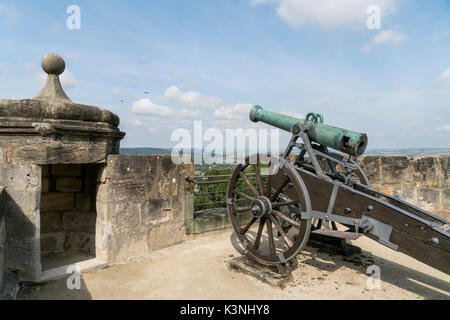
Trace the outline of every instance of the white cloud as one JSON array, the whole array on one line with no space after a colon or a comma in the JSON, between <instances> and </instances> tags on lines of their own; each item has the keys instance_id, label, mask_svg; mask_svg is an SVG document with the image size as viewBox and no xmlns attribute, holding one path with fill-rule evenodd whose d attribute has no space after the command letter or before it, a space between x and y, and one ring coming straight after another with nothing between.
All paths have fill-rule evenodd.
<instances>
[{"instance_id":1,"label":"white cloud","mask_svg":"<svg viewBox=\"0 0 450 320\"><path fill-rule=\"evenodd\" d=\"M439 76L439 78L435 81L438 83L446 83L450 84L450 68L446 70Z\"/></svg>"},{"instance_id":2,"label":"white cloud","mask_svg":"<svg viewBox=\"0 0 450 320\"><path fill-rule=\"evenodd\" d=\"M157 116L166 117L171 116L175 114L174 110L166 106L162 106L154 103L149 99L143 99L133 103L132 111L134 114L147 115L153 115Z\"/></svg>"},{"instance_id":3,"label":"white cloud","mask_svg":"<svg viewBox=\"0 0 450 320\"><path fill-rule=\"evenodd\" d=\"M222 100L216 97L209 96L201 94L197 92L193 91L182 92L179 88L175 86L170 86L165 92L164 97L168 100L174 101L184 106L190 107L194 107L209 108L214 109L223 104Z\"/></svg>"},{"instance_id":4,"label":"white cloud","mask_svg":"<svg viewBox=\"0 0 450 320\"><path fill-rule=\"evenodd\" d=\"M177 111L177 113L178 117L185 118L196 118L201 116L203 114L199 111L194 111L190 109L182 109L181 111Z\"/></svg>"},{"instance_id":5,"label":"white cloud","mask_svg":"<svg viewBox=\"0 0 450 320\"><path fill-rule=\"evenodd\" d=\"M377 34L373 40L373 44L380 45L380 44L389 43L397 44L403 42L407 39L407 36L404 34L390 30L384 30Z\"/></svg>"},{"instance_id":6,"label":"white cloud","mask_svg":"<svg viewBox=\"0 0 450 320\"><path fill-rule=\"evenodd\" d=\"M6 5L7 4L0 3L0 22L4 21L9 24L11 24L15 23L19 20L22 15L20 12L13 8Z\"/></svg>"},{"instance_id":7,"label":"white cloud","mask_svg":"<svg viewBox=\"0 0 450 320\"><path fill-rule=\"evenodd\" d=\"M249 116L249 112L253 105L249 103L239 103L235 105L227 107L225 106L221 107L215 111L214 115L216 119L225 120L239 120Z\"/></svg>"},{"instance_id":8,"label":"white cloud","mask_svg":"<svg viewBox=\"0 0 450 320\"><path fill-rule=\"evenodd\" d=\"M369 52L374 48L377 46L385 44L399 44L407 40L408 37L405 34L391 30L384 30L380 32L372 39L372 41L364 46L363 49L365 52Z\"/></svg>"},{"instance_id":9,"label":"white cloud","mask_svg":"<svg viewBox=\"0 0 450 320\"><path fill-rule=\"evenodd\" d=\"M450 132L450 125L444 125L444 126L436 128L435 131L440 132Z\"/></svg>"},{"instance_id":10,"label":"white cloud","mask_svg":"<svg viewBox=\"0 0 450 320\"><path fill-rule=\"evenodd\" d=\"M381 11L382 19L396 11L397 4L398 0L322 0L318 1L304 0L253 0L251 4L256 5L267 2L276 2L280 5L277 10L278 15L288 24L292 27L295 28L305 25L317 25L328 29L345 26L355 28L364 28L369 17L367 13L367 8L372 5L376 5L380 7Z\"/></svg>"},{"instance_id":11,"label":"white cloud","mask_svg":"<svg viewBox=\"0 0 450 320\"><path fill-rule=\"evenodd\" d=\"M154 103L149 99L143 99L133 103L132 111L134 114L143 115L157 116L162 117L167 117L171 116L179 118L189 118L200 117L201 113L198 111L193 111L189 109L176 110L165 106ZM144 122L137 121L135 125L143 124Z\"/></svg>"}]
</instances>

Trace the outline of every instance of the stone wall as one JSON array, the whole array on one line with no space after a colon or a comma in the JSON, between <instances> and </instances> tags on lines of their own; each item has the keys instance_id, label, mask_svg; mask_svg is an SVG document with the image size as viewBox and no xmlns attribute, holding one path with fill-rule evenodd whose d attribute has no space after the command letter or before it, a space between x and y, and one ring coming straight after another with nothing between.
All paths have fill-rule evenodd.
<instances>
[{"instance_id":1,"label":"stone wall","mask_svg":"<svg viewBox=\"0 0 450 320\"><path fill-rule=\"evenodd\" d=\"M14 272L21 279L33 280L41 273L40 253L40 245L39 241L40 235L40 217L39 213L40 203L41 177L41 167L34 165L2 165L0 168L0 181L5 187L6 192L5 197L4 215L6 216L6 258L8 271Z\"/></svg>"},{"instance_id":2,"label":"stone wall","mask_svg":"<svg viewBox=\"0 0 450 320\"><path fill-rule=\"evenodd\" d=\"M95 164L79 165L47 165L42 167L42 191L40 212L41 240L40 238L41 250L41 254L55 254L73 250L83 252L95 256L96 196L96 186L100 165Z\"/></svg>"},{"instance_id":3,"label":"stone wall","mask_svg":"<svg viewBox=\"0 0 450 320\"><path fill-rule=\"evenodd\" d=\"M181 242L185 240L185 212L186 202L185 177L193 174L193 165L174 165L170 156L127 156L109 155L107 161L107 165L102 172L97 195L97 226L96 247L97 257L110 262L121 262L145 255L151 251L166 247Z\"/></svg>"},{"instance_id":4,"label":"stone wall","mask_svg":"<svg viewBox=\"0 0 450 320\"><path fill-rule=\"evenodd\" d=\"M389 194L411 203L418 207L450 220L450 157L443 156L439 157L423 157L409 158L405 156L365 156L360 159L360 165L368 176L373 188Z\"/></svg>"},{"instance_id":5,"label":"stone wall","mask_svg":"<svg viewBox=\"0 0 450 320\"><path fill-rule=\"evenodd\" d=\"M6 271L6 251L5 253L6 247L6 226L4 206L4 188L0 186L0 292L2 292L2 288L3 288Z\"/></svg>"}]
</instances>

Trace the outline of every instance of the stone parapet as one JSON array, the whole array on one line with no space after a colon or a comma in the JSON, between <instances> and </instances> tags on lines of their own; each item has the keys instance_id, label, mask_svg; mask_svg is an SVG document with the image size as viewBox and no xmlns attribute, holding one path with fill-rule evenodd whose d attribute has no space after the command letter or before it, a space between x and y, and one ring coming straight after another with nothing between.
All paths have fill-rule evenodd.
<instances>
[{"instance_id":1,"label":"stone parapet","mask_svg":"<svg viewBox=\"0 0 450 320\"><path fill-rule=\"evenodd\" d=\"M185 177L193 170L191 165L174 165L170 156L157 155L153 156L126 156L110 155L101 176L97 196L97 231L96 235L97 257L110 262L126 261L185 240Z\"/></svg>"},{"instance_id":2,"label":"stone parapet","mask_svg":"<svg viewBox=\"0 0 450 320\"><path fill-rule=\"evenodd\" d=\"M371 183L373 188L396 197L413 204L420 208L450 220L450 157L446 156L422 157L409 158L406 156L379 156L371 155L362 157L359 161L360 165L367 175Z\"/></svg>"}]
</instances>

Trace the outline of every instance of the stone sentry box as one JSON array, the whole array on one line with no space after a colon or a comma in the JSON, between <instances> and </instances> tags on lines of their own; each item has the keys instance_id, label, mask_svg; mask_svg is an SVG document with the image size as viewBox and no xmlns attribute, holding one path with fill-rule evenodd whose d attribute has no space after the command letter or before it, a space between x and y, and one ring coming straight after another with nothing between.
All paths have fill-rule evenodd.
<instances>
[{"instance_id":1,"label":"stone sentry box","mask_svg":"<svg viewBox=\"0 0 450 320\"><path fill-rule=\"evenodd\" d=\"M82 261L97 261L93 264L112 263L144 255L149 251L184 240L184 176L192 171L191 166L174 166L168 157L131 157L119 156L120 141L126 135L118 129L119 119L117 115L97 107L78 104L71 101L62 88L59 79L65 68L65 61L56 54L48 54L42 60L42 66L48 77L45 86L35 98L20 100L0 100L0 186L5 187L4 212L6 219L6 238L5 263L8 270L17 274L20 280L37 281L52 277L69 265Z\"/></svg>"},{"instance_id":2,"label":"stone sentry box","mask_svg":"<svg viewBox=\"0 0 450 320\"><path fill-rule=\"evenodd\" d=\"M18 273L21 280L36 280L40 278L42 271L95 257L96 253L95 237L96 229L96 191L98 178L109 154L119 154L120 140L126 135L118 129L119 117L110 112L96 107L77 104L71 101L62 88L59 79L65 68L65 61L56 54L48 54L42 60L42 67L48 75L45 86L37 96L32 99L16 100L0 100L0 184L5 186L6 192L5 204L7 239L6 257L8 270Z\"/></svg>"}]
</instances>

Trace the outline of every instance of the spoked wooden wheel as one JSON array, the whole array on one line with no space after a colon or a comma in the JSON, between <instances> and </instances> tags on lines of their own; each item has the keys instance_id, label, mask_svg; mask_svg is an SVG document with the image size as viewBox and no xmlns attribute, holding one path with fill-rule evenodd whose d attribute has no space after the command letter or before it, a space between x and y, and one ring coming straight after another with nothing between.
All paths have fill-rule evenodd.
<instances>
[{"instance_id":1,"label":"spoked wooden wheel","mask_svg":"<svg viewBox=\"0 0 450 320\"><path fill-rule=\"evenodd\" d=\"M301 213L311 213L311 205L307 189L302 179L293 166L283 159L272 157L265 157L268 161L269 168L261 163L259 155L256 162L254 157L248 157L244 164L238 165L231 178L228 188L228 213L233 228L239 240L248 254L260 263L271 265L283 263L295 257L305 245L310 234L311 224L311 219L302 219ZM239 222L238 215L246 213L251 213L252 218L248 224L241 226Z\"/></svg>"}]
</instances>

